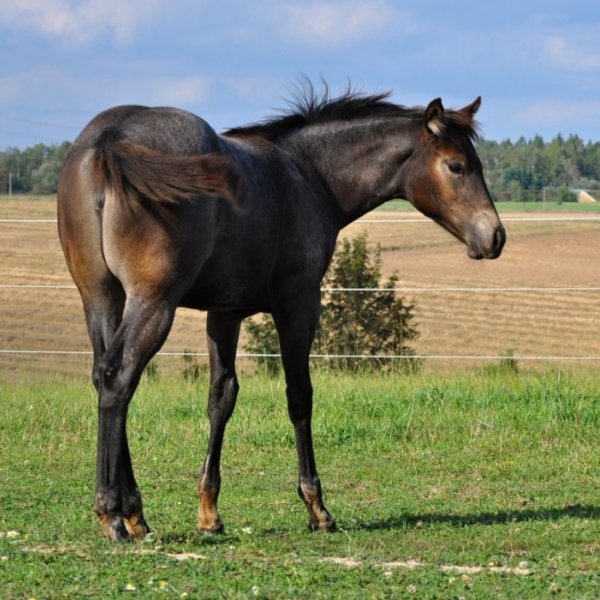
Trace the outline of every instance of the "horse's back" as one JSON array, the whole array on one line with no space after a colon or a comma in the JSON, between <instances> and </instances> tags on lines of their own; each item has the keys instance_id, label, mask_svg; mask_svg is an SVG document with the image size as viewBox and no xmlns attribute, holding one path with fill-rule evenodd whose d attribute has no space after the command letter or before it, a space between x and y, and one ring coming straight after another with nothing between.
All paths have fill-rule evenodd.
<instances>
[{"instance_id":1,"label":"horse's back","mask_svg":"<svg viewBox=\"0 0 600 600\"><path fill-rule=\"evenodd\" d=\"M180 109L168 107L149 107L134 105L112 107L100 113L89 122L74 143L74 147L93 147L104 132L110 130L128 140L158 151L170 154L201 154L214 151L218 144L218 137L213 128L204 120L190 112Z\"/></svg>"}]
</instances>

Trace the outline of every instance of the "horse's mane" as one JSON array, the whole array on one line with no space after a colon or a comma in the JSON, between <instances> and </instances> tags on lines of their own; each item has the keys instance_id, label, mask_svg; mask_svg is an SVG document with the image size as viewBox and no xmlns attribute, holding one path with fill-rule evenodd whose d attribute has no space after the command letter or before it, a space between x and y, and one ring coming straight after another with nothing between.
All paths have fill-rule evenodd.
<instances>
[{"instance_id":1,"label":"horse's mane","mask_svg":"<svg viewBox=\"0 0 600 600\"><path fill-rule=\"evenodd\" d=\"M365 94L348 85L342 96L331 98L328 87L324 82L322 91L318 92L310 81L306 81L298 87L291 99L287 101L288 110L279 115L254 124L228 129L223 135L240 137L253 136L274 140L291 132L309 125L326 123L336 121L346 121L363 118L373 118L400 117L416 119L424 119L425 107L407 107L390 102L391 91L374 94ZM448 135L458 130L472 140L478 139L478 124L459 111L445 109L442 119L443 125L442 130Z\"/></svg>"}]
</instances>

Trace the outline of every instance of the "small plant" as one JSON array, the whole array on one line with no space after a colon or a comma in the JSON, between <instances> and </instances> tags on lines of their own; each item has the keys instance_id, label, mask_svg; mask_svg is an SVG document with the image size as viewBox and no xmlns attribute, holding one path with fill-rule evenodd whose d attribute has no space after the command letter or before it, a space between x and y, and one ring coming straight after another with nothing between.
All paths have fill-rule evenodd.
<instances>
[{"instance_id":1,"label":"small plant","mask_svg":"<svg viewBox=\"0 0 600 600\"><path fill-rule=\"evenodd\" d=\"M186 366L181 372L184 378L189 381L197 381L201 375L204 370L202 366L197 362L194 351L188 350L184 350L183 355L183 360Z\"/></svg>"},{"instance_id":2,"label":"small plant","mask_svg":"<svg viewBox=\"0 0 600 600\"><path fill-rule=\"evenodd\" d=\"M483 369L485 373L490 374L515 375L519 373L519 364L518 360L515 356L515 351L512 349L507 349L501 357L497 365L488 365Z\"/></svg>"},{"instance_id":3,"label":"small plant","mask_svg":"<svg viewBox=\"0 0 600 600\"><path fill-rule=\"evenodd\" d=\"M499 367L500 370L505 373L517 374L519 371L519 365L518 360L515 356L515 351L512 349L508 349L500 360Z\"/></svg>"},{"instance_id":4,"label":"small plant","mask_svg":"<svg viewBox=\"0 0 600 600\"><path fill-rule=\"evenodd\" d=\"M158 364L154 361L150 361L147 365L145 369L145 372L148 378L152 380L156 380L158 379L160 374Z\"/></svg>"},{"instance_id":5,"label":"small plant","mask_svg":"<svg viewBox=\"0 0 600 600\"><path fill-rule=\"evenodd\" d=\"M255 354L258 365L271 375L275 375L279 373L280 367L280 357L271 355L277 355L279 351L279 342L277 333L271 315L262 314L258 317L245 321L244 325L248 336L248 341L245 347L248 352Z\"/></svg>"}]
</instances>

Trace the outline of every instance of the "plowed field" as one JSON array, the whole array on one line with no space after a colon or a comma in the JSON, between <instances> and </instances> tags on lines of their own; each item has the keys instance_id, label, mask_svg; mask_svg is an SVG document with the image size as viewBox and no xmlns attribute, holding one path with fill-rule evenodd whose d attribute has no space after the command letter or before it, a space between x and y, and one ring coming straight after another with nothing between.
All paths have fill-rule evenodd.
<instances>
[{"instance_id":1,"label":"plowed field","mask_svg":"<svg viewBox=\"0 0 600 600\"><path fill-rule=\"evenodd\" d=\"M501 258L496 261L471 261L462 245L432 222L356 223L344 230L341 235L355 235L366 228L370 243L381 244L384 274L398 273L405 298L415 303L420 338L414 343L417 354L439 357L425 362L427 368L468 368L498 359L438 358L442 356L495 357L511 353L519 357L600 357L600 292L571 289L600 287L600 222L587 220L580 214L573 215L578 221L564 220L570 216L563 212L560 221L547 220L552 214L503 213L509 241ZM0 350L89 352L89 348L78 292L70 287L53 289L4 287L14 285L37 285L72 286L62 255L54 223L34 223L0 222ZM79 374L87 372L92 359L86 354L32 354L0 353L0 378L41 374ZM180 308L163 352L204 351L204 314ZM0 199L0 219L55 219L54 199ZM366 219L414 221L417 213L376 211ZM186 367L181 356L165 356L159 359L159 368L180 370ZM592 368L600 367L600 361L562 360L559 364L589 364ZM536 366L557 362L533 361Z\"/></svg>"}]
</instances>

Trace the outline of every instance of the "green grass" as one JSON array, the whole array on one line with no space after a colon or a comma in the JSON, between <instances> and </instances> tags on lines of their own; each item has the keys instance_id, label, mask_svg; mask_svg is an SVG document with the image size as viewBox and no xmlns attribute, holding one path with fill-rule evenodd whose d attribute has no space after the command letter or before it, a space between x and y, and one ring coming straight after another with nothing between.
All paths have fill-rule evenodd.
<instances>
[{"instance_id":1,"label":"green grass","mask_svg":"<svg viewBox=\"0 0 600 600\"><path fill-rule=\"evenodd\" d=\"M549 202L544 203L540 202L534 202L502 201L494 203L497 209L500 213L505 212L554 212L577 213L600 213L600 203L583 203L571 202L567 203ZM406 200L392 200L382 205L376 210L405 212L416 211Z\"/></svg>"},{"instance_id":2,"label":"green grass","mask_svg":"<svg viewBox=\"0 0 600 600\"><path fill-rule=\"evenodd\" d=\"M551 202L515 202L504 201L494 203L500 213L505 212L536 212L534 213L549 212L580 213L600 213L600 203L587 203L569 202L565 203Z\"/></svg>"},{"instance_id":3,"label":"green grass","mask_svg":"<svg viewBox=\"0 0 600 600\"><path fill-rule=\"evenodd\" d=\"M206 443L205 385L173 379L143 382L130 409L129 431L133 457L154 539L138 545L112 545L102 539L92 511L96 400L89 385L76 382L0 384L0 532L16 531L18 536L0 538L0 586L3 598L118 597L263 598L476 598L597 598L600 581L599 401L600 373L518 372L489 369L476 375L434 376L342 376L323 373L315 374L314 438L327 504L339 522L336 534L309 534L305 510L297 497L295 452L280 380L260 376L244 377L238 406L227 433L222 469L223 485L219 507L227 529L223 536L205 537L195 534L196 480Z\"/></svg>"}]
</instances>

